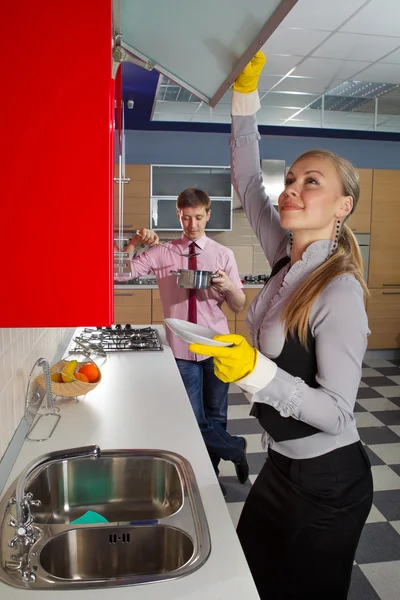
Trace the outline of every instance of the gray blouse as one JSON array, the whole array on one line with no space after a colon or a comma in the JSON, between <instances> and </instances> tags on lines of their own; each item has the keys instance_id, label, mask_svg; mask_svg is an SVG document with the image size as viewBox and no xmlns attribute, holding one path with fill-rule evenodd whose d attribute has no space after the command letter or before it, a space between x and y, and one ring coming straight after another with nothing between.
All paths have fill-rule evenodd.
<instances>
[{"instance_id":1,"label":"gray blouse","mask_svg":"<svg viewBox=\"0 0 400 600\"><path fill-rule=\"evenodd\" d=\"M315 340L318 388L311 388L300 379L279 368L274 378L254 395L252 400L272 405L283 416L291 416L318 428L320 432L308 437L276 443L270 436L264 436L264 442L277 451L291 458L311 458L352 443L359 439L354 416L354 407L362 371L362 361L366 350L369 331L362 290L358 281L352 275L343 275L330 282L312 306L309 324ZM268 262L272 265L291 251L288 242L288 232L281 227L278 213L267 196L262 181L258 144L259 136L255 116L234 116L232 124L231 153L231 168L233 184L252 227L258 238ZM329 256L332 246L332 240L319 240L310 245L299 260L292 266L286 265L255 298L249 308L246 322L253 338L253 344L261 353L270 358L277 358L282 351L285 339L281 316L288 299L310 273L323 263Z\"/></svg>"}]
</instances>

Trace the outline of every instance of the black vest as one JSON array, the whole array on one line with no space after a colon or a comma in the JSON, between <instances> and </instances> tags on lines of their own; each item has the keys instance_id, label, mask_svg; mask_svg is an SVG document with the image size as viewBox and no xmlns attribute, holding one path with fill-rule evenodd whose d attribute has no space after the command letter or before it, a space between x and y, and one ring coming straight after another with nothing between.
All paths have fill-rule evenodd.
<instances>
[{"instance_id":1,"label":"black vest","mask_svg":"<svg viewBox=\"0 0 400 600\"><path fill-rule=\"evenodd\" d=\"M308 332L307 349L302 346L298 337L289 335L284 344L281 354L275 359L271 359L276 363L278 367L284 370L293 376L301 378L307 385L313 388L318 388L315 378L317 371L317 366L315 350L315 340L309 327ZM258 419L261 425L273 439L277 442L307 437L319 432L320 430L304 422L298 420L292 417L282 417L276 409L264 403L254 403L251 410L250 414ZM269 278L265 285L268 285L271 278L275 275L290 261L290 257L284 257L275 264L272 270Z\"/></svg>"}]
</instances>

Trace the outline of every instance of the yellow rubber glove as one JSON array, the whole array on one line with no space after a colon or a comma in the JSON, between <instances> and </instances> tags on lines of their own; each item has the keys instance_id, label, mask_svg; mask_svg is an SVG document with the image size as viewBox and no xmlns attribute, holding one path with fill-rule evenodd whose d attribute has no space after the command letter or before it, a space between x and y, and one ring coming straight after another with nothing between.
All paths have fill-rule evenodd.
<instances>
[{"instance_id":1,"label":"yellow rubber glove","mask_svg":"<svg viewBox=\"0 0 400 600\"><path fill-rule=\"evenodd\" d=\"M189 350L194 353L214 357L214 374L221 380L226 383L236 382L248 376L254 370L257 360L257 350L248 344L244 337L236 334L229 334L225 335L218 335L213 337L214 340L226 342L233 345L229 347L211 346L200 344L189 344Z\"/></svg>"},{"instance_id":2,"label":"yellow rubber glove","mask_svg":"<svg viewBox=\"0 0 400 600\"><path fill-rule=\"evenodd\" d=\"M231 88L235 91L246 94L250 93L256 90L258 86L258 81L263 68L267 60L263 52L260 49L253 58L247 65L237 79Z\"/></svg>"}]
</instances>

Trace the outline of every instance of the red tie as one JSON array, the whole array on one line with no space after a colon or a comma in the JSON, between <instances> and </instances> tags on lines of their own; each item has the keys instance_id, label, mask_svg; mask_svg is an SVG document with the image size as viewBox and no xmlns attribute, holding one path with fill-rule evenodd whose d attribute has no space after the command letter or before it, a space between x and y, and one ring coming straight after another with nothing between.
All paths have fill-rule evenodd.
<instances>
[{"instance_id":1,"label":"red tie","mask_svg":"<svg viewBox=\"0 0 400 600\"><path fill-rule=\"evenodd\" d=\"M188 321L197 324L197 314L196 293L196 289L189 289L189 302ZM197 270L197 257L192 255L189 259L189 270ZM196 254L196 245L193 241L189 246L190 254Z\"/></svg>"}]
</instances>

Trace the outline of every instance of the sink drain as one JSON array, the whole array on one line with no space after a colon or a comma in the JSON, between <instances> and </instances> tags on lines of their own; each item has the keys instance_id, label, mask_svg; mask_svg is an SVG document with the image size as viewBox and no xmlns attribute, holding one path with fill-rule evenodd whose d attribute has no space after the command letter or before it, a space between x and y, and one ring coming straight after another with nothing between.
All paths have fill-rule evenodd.
<instances>
[{"instance_id":1,"label":"sink drain","mask_svg":"<svg viewBox=\"0 0 400 600\"><path fill-rule=\"evenodd\" d=\"M113 534L109 534L109 544L126 543L130 543L130 533L124 533L120 534L112 533Z\"/></svg>"}]
</instances>

